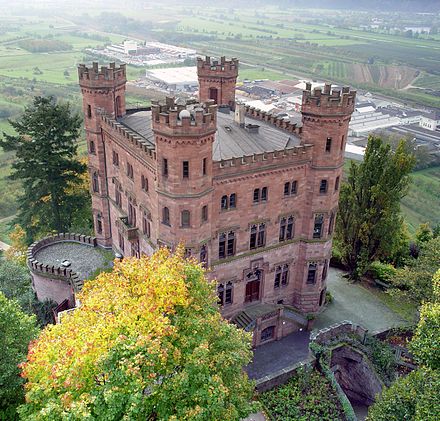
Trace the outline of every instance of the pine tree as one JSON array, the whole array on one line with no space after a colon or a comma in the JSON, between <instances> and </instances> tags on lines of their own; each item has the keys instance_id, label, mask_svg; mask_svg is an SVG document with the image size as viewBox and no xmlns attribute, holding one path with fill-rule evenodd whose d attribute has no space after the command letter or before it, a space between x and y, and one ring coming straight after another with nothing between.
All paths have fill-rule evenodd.
<instances>
[{"instance_id":1,"label":"pine tree","mask_svg":"<svg viewBox=\"0 0 440 421\"><path fill-rule=\"evenodd\" d=\"M9 122L15 130L16 135L3 134L0 145L5 151L14 151L16 155L11 178L22 181L23 191L19 198L19 213L15 221L25 229L28 242L33 241L37 235L54 231L59 232L67 232L76 212L85 205L84 195L76 192L74 188L81 183L81 176L86 167L77 158L77 140L81 124L81 117L77 114L73 114L70 105L66 103L56 103L54 97L35 97L32 105L26 108L24 113L18 120Z\"/></svg>"},{"instance_id":2,"label":"pine tree","mask_svg":"<svg viewBox=\"0 0 440 421\"><path fill-rule=\"evenodd\" d=\"M352 163L349 170L347 183L343 184L341 188L336 236L336 241L342 252L342 259L347 266L352 278L357 278L363 275L371 262L377 259L390 258L399 246L403 221L400 211L400 201L406 193L410 181L409 174L415 163L414 157L407 152L402 141L393 153L389 145L385 145L380 138L371 136L369 139L363 163Z\"/></svg>"}]
</instances>

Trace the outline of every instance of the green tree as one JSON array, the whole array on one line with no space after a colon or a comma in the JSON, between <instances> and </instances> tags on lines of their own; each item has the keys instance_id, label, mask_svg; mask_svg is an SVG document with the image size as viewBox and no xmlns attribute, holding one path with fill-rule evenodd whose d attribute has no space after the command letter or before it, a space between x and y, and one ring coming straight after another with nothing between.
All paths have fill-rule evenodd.
<instances>
[{"instance_id":1,"label":"green tree","mask_svg":"<svg viewBox=\"0 0 440 421\"><path fill-rule=\"evenodd\" d=\"M436 237L426 242L422 242L420 246L419 256L415 259L408 260L405 268L396 270L398 271L390 280L393 286L401 290L403 294L407 295L412 299L420 303L424 301L432 301L433 297L433 276L440 267L440 237Z\"/></svg>"},{"instance_id":2,"label":"green tree","mask_svg":"<svg viewBox=\"0 0 440 421\"><path fill-rule=\"evenodd\" d=\"M433 238L433 234L429 225L429 223L422 223L424 224L420 224L417 230L416 235L416 240L418 244L423 243L428 241L432 239Z\"/></svg>"},{"instance_id":3,"label":"green tree","mask_svg":"<svg viewBox=\"0 0 440 421\"><path fill-rule=\"evenodd\" d=\"M13 165L12 178L21 180L23 187L23 193L19 198L19 205L20 209L16 221L26 230L28 243L33 241L37 235L45 234L52 231L63 232L68 231L75 213L85 205L81 195L76 194L74 187L80 183L80 176L85 170L85 166L78 161L76 140L79 134L81 119L78 114L72 114L71 108L69 104L56 103L53 97L35 97L32 105L27 107L24 113L17 121L9 121L17 134L12 136L4 133L0 145L5 151L15 151L16 159Z\"/></svg>"},{"instance_id":4,"label":"green tree","mask_svg":"<svg viewBox=\"0 0 440 421\"><path fill-rule=\"evenodd\" d=\"M26 399L27 403L20 407L20 416L26 420L44 419L155 420L238 420L246 416L252 409L253 386L242 369L251 360L250 335L224 320L219 313L214 284L207 281L201 265L183 258L183 249L179 248L174 254L163 248L150 257L129 258L115 264L113 272L100 274L96 279L88 281L79 295L81 307L63 317L62 323L45 329L30 350L27 363L23 365L23 375L28 379Z\"/></svg>"},{"instance_id":5,"label":"green tree","mask_svg":"<svg viewBox=\"0 0 440 421\"><path fill-rule=\"evenodd\" d=\"M341 187L337 224L336 239L341 250L343 260L349 270L351 277L356 279L364 274L370 262L391 257L399 246L403 221L400 212L400 200L406 193L409 183L409 174L414 164L414 159L412 155L408 154L402 141L393 154L389 145L385 145L379 137L370 136L366 150L363 162L359 163L352 162L348 174L348 180Z\"/></svg>"},{"instance_id":6,"label":"green tree","mask_svg":"<svg viewBox=\"0 0 440 421\"><path fill-rule=\"evenodd\" d=\"M7 299L4 294L0 292L0 401L0 419L13 420L17 418L16 407L23 402L24 394L23 386L24 382L20 375L20 371L18 365L23 362L26 358L29 342L35 338L38 332L35 321L35 316L31 316L24 314L21 310L17 301Z\"/></svg>"}]
</instances>

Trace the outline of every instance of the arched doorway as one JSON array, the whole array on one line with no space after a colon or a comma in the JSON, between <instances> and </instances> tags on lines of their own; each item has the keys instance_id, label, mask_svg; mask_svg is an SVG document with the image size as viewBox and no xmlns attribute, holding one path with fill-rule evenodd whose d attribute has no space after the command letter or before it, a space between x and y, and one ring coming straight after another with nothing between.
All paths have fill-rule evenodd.
<instances>
[{"instance_id":1,"label":"arched doorway","mask_svg":"<svg viewBox=\"0 0 440 421\"><path fill-rule=\"evenodd\" d=\"M262 278L263 272L261 269L257 268L247 273L245 279L246 281L245 302L249 302L258 301L260 298L260 286Z\"/></svg>"},{"instance_id":2,"label":"arched doorway","mask_svg":"<svg viewBox=\"0 0 440 421\"><path fill-rule=\"evenodd\" d=\"M209 88L209 98L215 101L215 105L216 104L218 103L218 89L216 88L211 88L213 87Z\"/></svg>"}]
</instances>

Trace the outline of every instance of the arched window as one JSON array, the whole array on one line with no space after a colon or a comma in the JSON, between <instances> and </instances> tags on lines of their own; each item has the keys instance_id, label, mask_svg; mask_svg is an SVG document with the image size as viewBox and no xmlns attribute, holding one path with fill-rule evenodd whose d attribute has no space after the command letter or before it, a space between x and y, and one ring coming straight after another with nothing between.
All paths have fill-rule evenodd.
<instances>
[{"instance_id":1,"label":"arched window","mask_svg":"<svg viewBox=\"0 0 440 421\"><path fill-rule=\"evenodd\" d=\"M268 189L267 187L263 187L261 191L261 201L265 202L266 201L268 200Z\"/></svg>"},{"instance_id":2,"label":"arched window","mask_svg":"<svg viewBox=\"0 0 440 421\"><path fill-rule=\"evenodd\" d=\"M166 225L170 226L170 214L169 209L168 207L164 207L162 213L162 223Z\"/></svg>"},{"instance_id":3,"label":"arched window","mask_svg":"<svg viewBox=\"0 0 440 421\"><path fill-rule=\"evenodd\" d=\"M93 192L98 193L99 193L99 180L97 172L94 172L92 176L92 186Z\"/></svg>"},{"instance_id":4,"label":"arched window","mask_svg":"<svg viewBox=\"0 0 440 421\"><path fill-rule=\"evenodd\" d=\"M290 194L290 182L286 182L284 185L284 196L289 196Z\"/></svg>"},{"instance_id":5,"label":"arched window","mask_svg":"<svg viewBox=\"0 0 440 421\"><path fill-rule=\"evenodd\" d=\"M261 342L264 342L273 339L275 331L275 326L270 326L266 328L261 332Z\"/></svg>"},{"instance_id":6,"label":"arched window","mask_svg":"<svg viewBox=\"0 0 440 421\"><path fill-rule=\"evenodd\" d=\"M254 189L253 196L253 201L254 203L258 203L260 199L260 189L258 188L256 189Z\"/></svg>"},{"instance_id":7,"label":"arched window","mask_svg":"<svg viewBox=\"0 0 440 421\"><path fill-rule=\"evenodd\" d=\"M187 210L183 210L181 213L181 226L184 227L190 227L190 212Z\"/></svg>"},{"instance_id":8,"label":"arched window","mask_svg":"<svg viewBox=\"0 0 440 421\"><path fill-rule=\"evenodd\" d=\"M221 209L224 210L228 209L228 199L227 195L223 195L225 196L222 196L221 201Z\"/></svg>"},{"instance_id":9,"label":"arched window","mask_svg":"<svg viewBox=\"0 0 440 421\"><path fill-rule=\"evenodd\" d=\"M230 195L229 200L229 206L231 209L236 208L236 194L234 193Z\"/></svg>"}]
</instances>

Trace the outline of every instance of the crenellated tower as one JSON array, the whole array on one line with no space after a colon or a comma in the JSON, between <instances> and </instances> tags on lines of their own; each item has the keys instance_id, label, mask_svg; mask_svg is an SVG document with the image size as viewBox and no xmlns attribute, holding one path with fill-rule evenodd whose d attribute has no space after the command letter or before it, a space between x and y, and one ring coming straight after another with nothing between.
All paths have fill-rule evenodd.
<instances>
[{"instance_id":1,"label":"crenellated tower","mask_svg":"<svg viewBox=\"0 0 440 421\"><path fill-rule=\"evenodd\" d=\"M345 86L342 90L332 89L331 84L325 84L323 91L320 87L312 90L310 82L303 93L302 106L302 122L301 143L313 146L312 158L307 176L308 184L306 203L308 216L303 225L301 235L308 240L301 243L300 251L301 259L304 263L303 270L299 270L296 282L296 291L295 306L306 312L316 312L325 301L326 279L331 256L332 238L335 224L344 159L344 152L351 115L354 110L356 93Z\"/></svg>"},{"instance_id":2,"label":"crenellated tower","mask_svg":"<svg viewBox=\"0 0 440 421\"><path fill-rule=\"evenodd\" d=\"M88 67L82 64L78 66L79 82L83 100L84 123L88 148L89 169L91 182L92 205L96 237L99 244L108 247L112 246L112 238L108 197L107 172L106 166L105 145L101 128L101 114L106 114L114 118L124 116L126 111L125 102L126 70L125 63L118 67L112 62L109 67L103 66L99 68L97 63L93 63L92 67Z\"/></svg>"},{"instance_id":3,"label":"crenellated tower","mask_svg":"<svg viewBox=\"0 0 440 421\"><path fill-rule=\"evenodd\" d=\"M197 59L197 69L199 85L199 101L202 103L212 99L218 106L226 105L233 109L235 108L235 90L238 73L238 59L234 58L227 61L225 57L221 57L220 62L211 59L207 55L204 59L200 58Z\"/></svg>"},{"instance_id":4,"label":"crenellated tower","mask_svg":"<svg viewBox=\"0 0 440 421\"><path fill-rule=\"evenodd\" d=\"M155 137L157 160L157 184L159 216L160 220L158 237L161 242L168 245L174 245L178 242L184 242L187 248L195 255L200 253L202 247L205 246L205 254L207 254L211 229L211 221L213 216L212 201L212 148L217 128L217 107L212 100L203 104L197 103L178 104L173 98L167 98L165 102L156 102L152 104L152 126Z\"/></svg>"}]
</instances>

